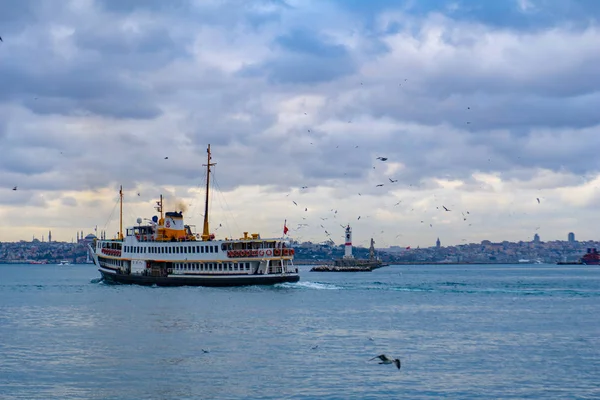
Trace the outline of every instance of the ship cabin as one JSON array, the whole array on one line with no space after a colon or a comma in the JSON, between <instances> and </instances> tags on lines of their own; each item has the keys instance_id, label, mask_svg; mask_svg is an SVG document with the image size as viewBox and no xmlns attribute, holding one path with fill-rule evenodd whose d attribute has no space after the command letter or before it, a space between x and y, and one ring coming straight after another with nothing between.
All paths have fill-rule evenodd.
<instances>
[{"instance_id":1,"label":"ship cabin","mask_svg":"<svg viewBox=\"0 0 600 400\"><path fill-rule=\"evenodd\" d=\"M212 233L207 241L202 241L199 235L193 233L189 225L183 225L182 213L165 213L165 218L157 220L155 216L150 224L142 225L138 218L138 226L127 228L123 239L96 240L96 251L100 265L106 268L118 270L124 273L141 273L156 265L170 275L220 274L279 274L296 270L293 265L294 250L287 241L279 239L261 239L259 234L244 232L244 236L238 239L226 238L222 240L215 240Z\"/></svg>"}]
</instances>

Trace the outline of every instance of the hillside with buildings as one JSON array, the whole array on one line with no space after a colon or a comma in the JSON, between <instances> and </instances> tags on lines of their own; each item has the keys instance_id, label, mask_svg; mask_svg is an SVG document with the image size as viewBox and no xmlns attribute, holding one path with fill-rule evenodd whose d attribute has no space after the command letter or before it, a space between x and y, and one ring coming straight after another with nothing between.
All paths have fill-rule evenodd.
<instances>
[{"instance_id":1,"label":"hillside with buildings","mask_svg":"<svg viewBox=\"0 0 600 400\"><path fill-rule=\"evenodd\" d=\"M588 248L600 248L600 242L594 241L577 242L573 234L569 233L567 241L553 241L543 242L537 234L533 241L523 242L492 242L486 239L478 243L463 244L455 246L443 246L439 239L434 246L425 248L415 248L396 246L376 249L376 254L384 263L501 263L538 262L549 263L577 261L585 254ZM7 242L0 242L0 263L28 263L32 262L55 263L66 261L73 263L84 263L89 260L88 244L93 242L95 237L92 233L84 236L82 232L77 234L77 240L71 243L52 241L50 233L47 241L35 239L31 241ZM295 260L296 264L328 264L344 256L344 244L338 245L331 241L323 243L301 242L292 241L296 253ZM360 247L352 247L352 255L359 259L369 259L369 249Z\"/></svg>"}]
</instances>

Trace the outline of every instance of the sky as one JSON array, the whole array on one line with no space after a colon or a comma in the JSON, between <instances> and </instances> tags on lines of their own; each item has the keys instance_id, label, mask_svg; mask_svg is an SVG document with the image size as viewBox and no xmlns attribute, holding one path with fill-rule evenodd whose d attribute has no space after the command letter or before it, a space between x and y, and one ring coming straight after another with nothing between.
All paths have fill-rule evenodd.
<instances>
[{"instance_id":1,"label":"sky","mask_svg":"<svg viewBox=\"0 0 600 400\"><path fill-rule=\"evenodd\" d=\"M530 241L537 232L543 241L566 240L569 231L579 240L597 240L600 217L600 67L600 2L593 0L453 0L35 0L3 0L0 23L0 241L42 239L51 229L54 240L71 241L79 231L106 230L109 237L118 231L118 186L124 189L124 225L134 225L137 218L152 218L159 194L164 194L166 209L183 210L187 223L202 228L206 151L210 143L215 165L210 200L210 227L217 237L241 237L244 231L260 233L262 237L279 237L286 220L290 237L302 241L343 243L343 225L352 225L355 245L367 245L371 236L378 246L433 246L439 236L443 246L491 240Z\"/></svg>"}]
</instances>

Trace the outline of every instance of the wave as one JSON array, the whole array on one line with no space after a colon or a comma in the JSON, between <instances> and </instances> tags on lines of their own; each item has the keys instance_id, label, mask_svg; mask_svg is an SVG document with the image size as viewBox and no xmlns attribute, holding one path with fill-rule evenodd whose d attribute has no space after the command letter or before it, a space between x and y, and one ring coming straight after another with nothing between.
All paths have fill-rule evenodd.
<instances>
[{"instance_id":1,"label":"wave","mask_svg":"<svg viewBox=\"0 0 600 400\"><path fill-rule=\"evenodd\" d=\"M275 286L280 287L288 288L303 289L327 290L341 290L345 288L331 284L315 282L305 281L301 281L294 283L284 283L278 284Z\"/></svg>"}]
</instances>

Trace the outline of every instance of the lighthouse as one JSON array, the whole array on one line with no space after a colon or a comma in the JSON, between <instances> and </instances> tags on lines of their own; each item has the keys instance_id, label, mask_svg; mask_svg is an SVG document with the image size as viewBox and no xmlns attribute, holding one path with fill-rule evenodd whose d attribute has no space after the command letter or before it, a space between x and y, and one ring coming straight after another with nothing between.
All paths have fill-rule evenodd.
<instances>
[{"instance_id":1,"label":"lighthouse","mask_svg":"<svg viewBox=\"0 0 600 400\"><path fill-rule=\"evenodd\" d=\"M351 228L348 224L345 230L345 248L344 259L352 259L354 258L352 254L352 230Z\"/></svg>"}]
</instances>

